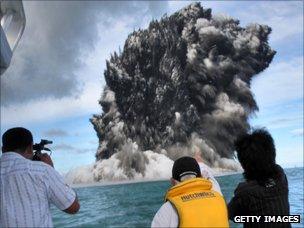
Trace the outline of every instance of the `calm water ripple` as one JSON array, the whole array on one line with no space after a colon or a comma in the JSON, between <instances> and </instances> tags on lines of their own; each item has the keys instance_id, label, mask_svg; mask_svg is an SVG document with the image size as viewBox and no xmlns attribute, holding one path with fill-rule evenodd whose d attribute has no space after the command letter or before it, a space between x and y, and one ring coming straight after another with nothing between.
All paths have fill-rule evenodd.
<instances>
[{"instance_id":1,"label":"calm water ripple","mask_svg":"<svg viewBox=\"0 0 304 228\"><path fill-rule=\"evenodd\" d=\"M157 181L155 182L146 182L106 186L102 186L78 188L76 190L81 204L81 208L79 213L75 215L69 215L62 212L52 206L53 222L55 227L142 227L146 227L150 226L153 216L162 204L164 195L170 185L169 181ZM291 214L301 214L301 224L292 225L295 227L304 227L303 218L303 168L285 169L289 183L289 198L291 210ZM243 179L241 175L230 175L217 178L226 200L229 201L233 195L233 192L238 183ZM236 227L235 223L230 223L231 226Z\"/></svg>"}]
</instances>

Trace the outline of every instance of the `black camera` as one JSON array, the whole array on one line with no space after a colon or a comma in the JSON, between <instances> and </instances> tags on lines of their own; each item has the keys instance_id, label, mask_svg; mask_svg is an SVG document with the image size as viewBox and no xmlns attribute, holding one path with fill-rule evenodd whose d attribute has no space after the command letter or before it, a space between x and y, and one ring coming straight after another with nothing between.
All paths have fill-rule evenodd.
<instances>
[{"instance_id":1,"label":"black camera","mask_svg":"<svg viewBox=\"0 0 304 228\"><path fill-rule=\"evenodd\" d=\"M40 160L41 152L42 150L49 151L51 155L51 151L50 149L45 147L45 145L50 144L54 143L53 142L48 140L42 139L41 139L40 143L37 143L33 145L34 154L33 159L35 161L40 161L41 159Z\"/></svg>"}]
</instances>

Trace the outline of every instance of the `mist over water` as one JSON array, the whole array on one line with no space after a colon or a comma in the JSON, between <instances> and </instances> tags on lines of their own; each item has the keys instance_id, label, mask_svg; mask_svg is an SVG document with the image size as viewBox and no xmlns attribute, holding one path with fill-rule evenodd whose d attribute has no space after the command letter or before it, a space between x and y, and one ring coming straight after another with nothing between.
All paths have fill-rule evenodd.
<instances>
[{"instance_id":1,"label":"mist over water","mask_svg":"<svg viewBox=\"0 0 304 228\"><path fill-rule=\"evenodd\" d=\"M233 160L234 149L233 144L237 136L249 130L248 117L259 109L250 90L250 84L253 77L268 67L275 53L268 45L268 37L272 29L266 25L252 24L244 28L239 26L239 21L228 16L219 15L213 16L210 9L205 9L198 3L194 3L170 16L165 16L159 21L152 21L147 29L135 31L127 37L123 50L119 53L114 53L107 62L107 67L104 73L106 85L99 103L104 111L101 115L94 115L91 121L99 139L99 145L96 155L96 163L91 166L81 168L70 172L68 176L71 182L91 182L103 180L110 180L168 178L171 174L171 168L174 160L183 155L193 156L196 152L200 152L205 162L217 171L230 170L240 170L239 164Z\"/></svg>"}]
</instances>

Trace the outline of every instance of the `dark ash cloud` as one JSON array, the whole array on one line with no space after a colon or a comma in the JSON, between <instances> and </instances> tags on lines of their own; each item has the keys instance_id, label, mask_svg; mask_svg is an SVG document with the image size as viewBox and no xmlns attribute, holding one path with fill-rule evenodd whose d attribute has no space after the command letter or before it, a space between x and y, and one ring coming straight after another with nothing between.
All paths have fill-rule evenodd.
<instances>
[{"instance_id":1,"label":"dark ash cloud","mask_svg":"<svg viewBox=\"0 0 304 228\"><path fill-rule=\"evenodd\" d=\"M145 168L148 161L143 152L149 150L165 155L174 160L183 155L193 156L195 151L200 151L205 161L214 167L232 169L236 168L231 161L234 153L234 142L238 136L250 129L248 119L258 108L250 89L251 79L268 67L275 53L268 44L268 37L272 29L266 25L252 24L245 27L241 27L238 20L225 16L213 16L210 9L203 8L198 2L158 21L152 21L147 29L140 29L130 34L125 43L122 53L114 53L107 62L107 68L104 74L107 85L100 100L104 112L100 115L95 115L91 120L99 140L99 147L96 153L96 160L111 159L112 155L117 154L116 158L120 160L120 165L129 178L134 177L134 171L145 176Z\"/></svg>"}]
</instances>

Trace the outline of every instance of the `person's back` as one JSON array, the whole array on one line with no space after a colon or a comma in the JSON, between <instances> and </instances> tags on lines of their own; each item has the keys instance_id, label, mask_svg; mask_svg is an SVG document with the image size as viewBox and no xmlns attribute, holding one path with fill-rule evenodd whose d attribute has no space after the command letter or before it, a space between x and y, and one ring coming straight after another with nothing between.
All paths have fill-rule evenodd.
<instances>
[{"instance_id":1,"label":"person's back","mask_svg":"<svg viewBox=\"0 0 304 228\"><path fill-rule=\"evenodd\" d=\"M16 153L9 152L3 154L0 161L1 177L1 204L1 208L5 208L3 212L1 210L1 227L48 227L52 226L52 219L49 207L49 201L55 204L59 209L64 210L72 204L75 198L75 192L70 191L68 187L57 189L57 186L52 186L56 181L59 186L65 186L60 176L55 173L52 167L42 162L29 160ZM58 194L54 193L53 191L63 191L65 199L58 199ZM54 182L52 178L57 180Z\"/></svg>"},{"instance_id":2,"label":"person's back","mask_svg":"<svg viewBox=\"0 0 304 228\"><path fill-rule=\"evenodd\" d=\"M288 189L288 185L286 177L282 169L278 166L280 170L281 175L275 179L271 179L263 185L254 180L240 183L235 191L235 195L237 196L239 203L244 202L243 208L240 213L247 215L253 216L264 215L289 215ZM235 210L231 203L230 208L231 211Z\"/></svg>"},{"instance_id":3,"label":"person's back","mask_svg":"<svg viewBox=\"0 0 304 228\"><path fill-rule=\"evenodd\" d=\"M256 130L251 134L247 134L237 140L236 145L237 154L240 162L244 170L244 176L246 181L239 184L234 192L234 196L228 204L229 219L233 220L235 216L262 216L289 215L288 188L288 182L285 174L282 168L275 163L275 149L272 137L270 135L266 130ZM260 223L244 223L244 227L290 227L290 223L264 223L264 216Z\"/></svg>"},{"instance_id":4,"label":"person's back","mask_svg":"<svg viewBox=\"0 0 304 228\"><path fill-rule=\"evenodd\" d=\"M165 202L155 215L151 225L153 227L229 227L226 204L219 188L219 185L213 177L206 179L201 177L201 169L205 166L199 166L195 159L188 157L182 157L175 161L172 171L172 176L171 181L173 186L168 191L165 197Z\"/></svg>"},{"instance_id":5,"label":"person's back","mask_svg":"<svg viewBox=\"0 0 304 228\"><path fill-rule=\"evenodd\" d=\"M177 211L179 219L179 227L228 227L227 218L227 210L225 201L222 195L212 189L211 191L212 185L211 181L201 178L193 178L182 182L172 187L167 193L165 199L171 203Z\"/></svg>"},{"instance_id":6,"label":"person's back","mask_svg":"<svg viewBox=\"0 0 304 228\"><path fill-rule=\"evenodd\" d=\"M79 210L79 206L76 194L72 189L65 184L63 179L58 172L56 172L52 166L40 161L32 161L25 157L31 154L26 152L22 153L4 150L0 160L0 194L1 198L0 203L0 227L53 227L50 209L50 204L53 204L60 209L68 213L75 213ZM23 128L21 132L26 132Z\"/></svg>"}]
</instances>

